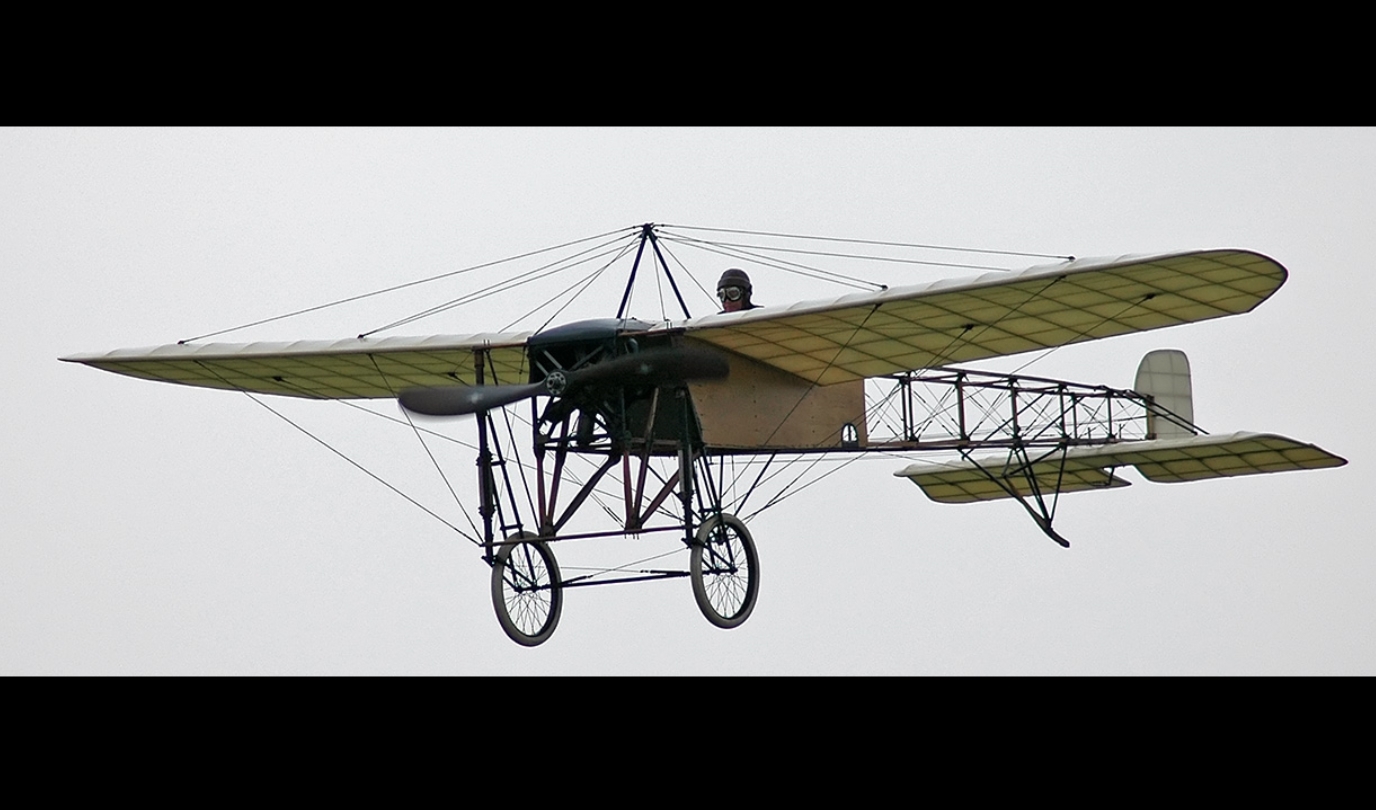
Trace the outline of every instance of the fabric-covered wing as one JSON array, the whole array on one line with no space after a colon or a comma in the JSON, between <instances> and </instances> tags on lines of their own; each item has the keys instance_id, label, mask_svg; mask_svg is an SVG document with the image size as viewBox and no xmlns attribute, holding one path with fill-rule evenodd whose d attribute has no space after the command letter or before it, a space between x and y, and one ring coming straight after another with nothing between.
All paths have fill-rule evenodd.
<instances>
[{"instance_id":1,"label":"fabric-covered wing","mask_svg":"<svg viewBox=\"0 0 1376 810\"><path fill-rule=\"evenodd\" d=\"M1071 449L1064 454L1053 453L1031 464L1042 492L1054 492L1059 479L1062 493L1129 485L1112 474L1114 468L1131 465L1152 482L1180 482L1274 472L1315 469L1346 465L1346 460L1315 446L1274 434L1239 433L1129 442ZM965 503L1013 497L1006 486L1025 496L1030 492L1024 470L1010 468L1004 459L985 459L976 464L970 461L913 464L894 474L912 479L931 500L946 503Z\"/></svg>"},{"instance_id":2,"label":"fabric-covered wing","mask_svg":"<svg viewBox=\"0 0 1376 810\"><path fill-rule=\"evenodd\" d=\"M503 333L462 336L404 337L278 343L173 345L60 358L137 378L202 387L322 399L389 398L408 387L473 384L476 380L474 351L485 348L484 382L526 382L528 373L524 345L530 333Z\"/></svg>"},{"instance_id":3,"label":"fabric-covered wing","mask_svg":"<svg viewBox=\"0 0 1376 810\"><path fill-rule=\"evenodd\" d=\"M758 360L821 385L1007 355L1249 312L1282 286L1288 272L1267 256L1243 250L1213 250L1172 254L1077 260L1010 273L989 273L973 279L944 281L780 307L770 307L692 319L677 324L693 337Z\"/></svg>"}]
</instances>

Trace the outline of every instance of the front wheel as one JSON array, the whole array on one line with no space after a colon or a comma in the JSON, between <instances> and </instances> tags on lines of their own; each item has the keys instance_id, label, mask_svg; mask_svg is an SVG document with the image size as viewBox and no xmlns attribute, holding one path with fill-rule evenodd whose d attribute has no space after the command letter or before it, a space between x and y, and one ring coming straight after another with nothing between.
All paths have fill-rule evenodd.
<instances>
[{"instance_id":1,"label":"front wheel","mask_svg":"<svg viewBox=\"0 0 1376 810\"><path fill-rule=\"evenodd\" d=\"M499 623L512 640L524 646L536 646L549 639L557 626L562 610L562 591L559 571L552 552L545 542L522 542L503 546L497 552L491 575L492 598Z\"/></svg>"},{"instance_id":2,"label":"front wheel","mask_svg":"<svg viewBox=\"0 0 1376 810\"><path fill-rule=\"evenodd\" d=\"M690 554L690 572L694 595L700 610L712 625L726 629L737 627L749 617L757 597L759 574L756 550L752 537L743 522L733 515L722 513L708 518L699 528Z\"/></svg>"}]
</instances>

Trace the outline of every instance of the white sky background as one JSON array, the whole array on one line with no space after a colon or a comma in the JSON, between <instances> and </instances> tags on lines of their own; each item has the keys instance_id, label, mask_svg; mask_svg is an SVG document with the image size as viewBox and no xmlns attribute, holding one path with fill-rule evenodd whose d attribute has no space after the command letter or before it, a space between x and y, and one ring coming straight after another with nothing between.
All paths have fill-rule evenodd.
<instances>
[{"instance_id":1,"label":"white sky background","mask_svg":"<svg viewBox=\"0 0 1376 810\"><path fill-rule=\"evenodd\" d=\"M1376 131L1297 129L40 129L0 129L0 308L12 345L0 357L8 387L0 435L0 674L1376 674L1376 607L1371 413L1376 189ZM1154 485L1127 470L1132 488L1063 497L1056 520L1070 550L1045 538L1016 504L938 505L893 472L909 462L893 457L858 462L751 522L763 569L758 606L742 628L718 631L698 614L687 580L571 590L554 638L535 650L514 646L498 628L479 554L441 525L241 395L139 381L57 361L58 356L162 343L644 222L1094 256L1236 246L1269 254L1291 271L1287 285L1250 315L1061 349L1025 372L1128 388L1140 356L1151 348L1183 348L1193 361L1196 420L1209 432L1268 431L1315 443L1350 460L1344 468L1175 485ZM290 403L311 427L446 507L433 471L409 431L359 429L337 403ZM343 309L220 339L343 338L465 291L463 277L407 304ZM534 302L519 296L421 321L400 335L499 330ZM756 274L757 299L766 305L847 292L793 276ZM854 274L893 284L928 282L953 273L908 266L867 264ZM575 317L614 315L620 280L586 311ZM698 258L692 272L709 285L727 263ZM1031 356L979 366L1011 371Z\"/></svg>"}]
</instances>

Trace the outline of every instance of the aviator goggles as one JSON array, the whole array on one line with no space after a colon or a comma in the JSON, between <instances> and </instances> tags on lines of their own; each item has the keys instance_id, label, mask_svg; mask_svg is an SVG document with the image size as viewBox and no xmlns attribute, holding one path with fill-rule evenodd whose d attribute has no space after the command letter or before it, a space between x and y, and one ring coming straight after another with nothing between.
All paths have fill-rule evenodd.
<instances>
[{"instance_id":1,"label":"aviator goggles","mask_svg":"<svg viewBox=\"0 0 1376 810\"><path fill-rule=\"evenodd\" d=\"M744 297L745 291L742 287L736 286L727 286L718 290L718 296L721 301L740 301Z\"/></svg>"}]
</instances>

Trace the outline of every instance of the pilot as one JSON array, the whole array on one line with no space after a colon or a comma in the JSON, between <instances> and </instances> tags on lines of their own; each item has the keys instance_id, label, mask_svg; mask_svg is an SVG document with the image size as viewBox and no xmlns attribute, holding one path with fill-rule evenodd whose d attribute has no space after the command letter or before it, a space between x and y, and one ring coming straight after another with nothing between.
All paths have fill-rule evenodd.
<instances>
[{"instance_id":1,"label":"pilot","mask_svg":"<svg viewBox=\"0 0 1376 810\"><path fill-rule=\"evenodd\" d=\"M723 307L722 312L733 312L758 308L751 300L752 287L749 277L743 270L732 268L726 270L722 275L718 283L717 293Z\"/></svg>"}]
</instances>

